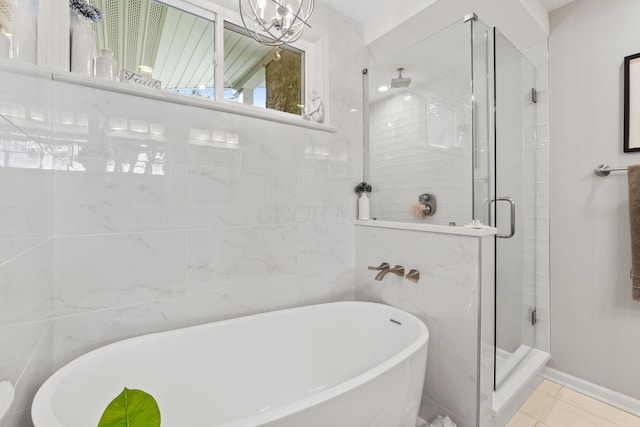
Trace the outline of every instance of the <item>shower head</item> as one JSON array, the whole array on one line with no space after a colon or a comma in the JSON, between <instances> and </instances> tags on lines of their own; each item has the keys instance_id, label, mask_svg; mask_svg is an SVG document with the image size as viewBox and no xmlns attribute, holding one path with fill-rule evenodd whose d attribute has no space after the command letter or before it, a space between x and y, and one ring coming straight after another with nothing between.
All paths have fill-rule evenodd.
<instances>
[{"instance_id":1,"label":"shower head","mask_svg":"<svg viewBox=\"0 0 640 427\"><path fill-rule=\"evenodd\" d=\"M407 78L402 76L402 72L404 71L404 68L397 68L399 75L397 78L392 78L390 86L392 88L408 88L410 85L412 80L411 78Z\"/></svg>"}]
</instances>

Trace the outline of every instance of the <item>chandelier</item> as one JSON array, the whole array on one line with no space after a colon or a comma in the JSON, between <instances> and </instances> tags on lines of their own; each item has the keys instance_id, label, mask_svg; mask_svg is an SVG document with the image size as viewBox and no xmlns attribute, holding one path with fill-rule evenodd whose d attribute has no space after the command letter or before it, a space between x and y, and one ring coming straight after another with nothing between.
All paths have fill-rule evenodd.
<instances>
[{"instance_id":1,"label":"chandelier","mask_svg":"<svg viewBox=\"0 0 640 427\"><path fill-rule=\"evenodd\" d=\"M311 28L307 22L314 8L314 0L239 0L241 18L244 26L252 37L261 44L269 46L279 46L297 41L303 33L305 26Z\"/></svg>"}]
</instances>

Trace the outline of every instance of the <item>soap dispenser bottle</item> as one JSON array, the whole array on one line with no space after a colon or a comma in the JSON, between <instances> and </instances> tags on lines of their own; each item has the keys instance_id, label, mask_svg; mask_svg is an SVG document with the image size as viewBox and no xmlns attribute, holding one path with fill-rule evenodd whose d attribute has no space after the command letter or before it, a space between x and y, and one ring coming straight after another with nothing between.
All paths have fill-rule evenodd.
<instances>
[{"instance_id":1,"label":"soap dispenser bottle","mask_svg":"<svg viewBox=\"0 0 640 427\"><path fill-rule=\"evenodd\" d=\"M372 190L372 186L367 183L363 181L355 187L355 192L359 195L358 202L358 220L370 220L370 202L369 195Z\"/></svg>"},{"instance_id":2,"label":"soap dispenser bottle","mask_svg":"<svg viewBox=\"0 0 640 427\"><path fill-rule=\"evenodd\" d=\"M358 220L370 220L370 201L368 192L361 192L358 201Z\"/></svg>"}]
</instances>

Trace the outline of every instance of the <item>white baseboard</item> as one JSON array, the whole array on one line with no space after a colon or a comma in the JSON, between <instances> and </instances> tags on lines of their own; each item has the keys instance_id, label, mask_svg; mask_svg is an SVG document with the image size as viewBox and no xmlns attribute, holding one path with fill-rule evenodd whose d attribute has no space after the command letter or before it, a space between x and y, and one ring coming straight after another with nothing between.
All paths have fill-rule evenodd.
<instances>
[{"instance_id":1,"label":"white baseboard","mask_svg":"<svg viewBox=\"0 0 640 427\"><path fill-rule=\"evenodd\" d=\"M554 369L547 367L545 371L545 378L551 381L564 386L588 396L640 417L640 400L628 396L623 394L576 377Z\"/></svg>"}]
</instances>

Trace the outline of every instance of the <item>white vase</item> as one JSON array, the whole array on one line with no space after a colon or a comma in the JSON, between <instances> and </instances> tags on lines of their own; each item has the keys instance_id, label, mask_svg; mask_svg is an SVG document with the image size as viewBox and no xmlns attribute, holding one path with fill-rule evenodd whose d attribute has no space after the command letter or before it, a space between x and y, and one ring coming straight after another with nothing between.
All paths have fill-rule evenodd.
<instances>
[{"instance_id":1,"label":"white vase","mask_svg":"<svg viewBox=\"0 0 640 427\"><path fill-rule=\"evenodd\" d=\"M94 76L94 68L96 41L96 35L91 26L89 21L73 25L72 31L71 54L71 72L90 76Z\"/></svg>"},{"instance_id":2,"label":"white vase","mask_svg":"<svg viewBox=\"0 0 640 427\"><path fill-rule=\"evenodd\" d=\"M24 62L32 64L36 64L37 28L37 22L38 14L36 0L21 0L19 1L13 1L13 7L11 11L9 31L10 29L12 44L12 58Z\"/></svg>"},{"instance_id":3,"label":"white vase","mask_svg":"<svg viewBox=\"0 0 640 427\"><path fill-rule=\"evenodd\" d=\"M70 67L70 13L68 0L42 0L39 2L38 23L38 36L37 57L38 65L49 67L56 70L69 71Z\"/></svg>"},{"instance_id":4,"label":"white vase","mask_svg":"<svg viewBox=\"0 0 640 427\"><path fill-rule=\"evenodd\" d=\"M101 49L101 56L97 57L95 63L95 71L96 77L109 80L116 80L117 61L113 58L113 54L110 50L106 49Z\"/></svg>"},{"instance_id":5,"label":"white vase","mask_svg":"<svg viewBox=\"0 0 640 427\"><path fill-rule=\"evenodd\" d=\"M0 24L0 58L7 59L11 58L11 38L6 32L4 28Z\"/></svg>"}]
</instances>

